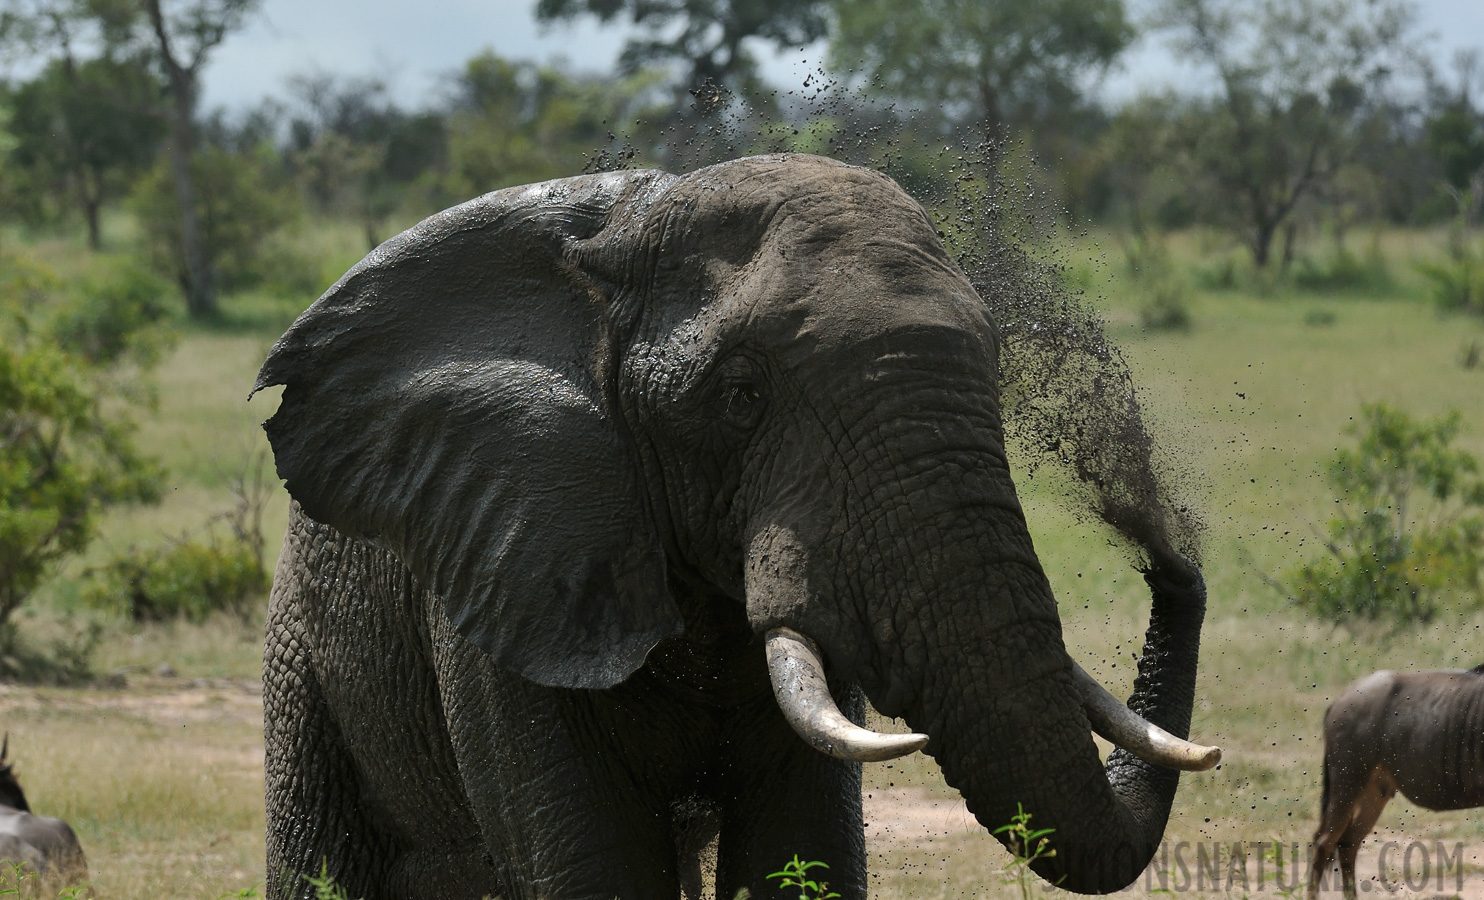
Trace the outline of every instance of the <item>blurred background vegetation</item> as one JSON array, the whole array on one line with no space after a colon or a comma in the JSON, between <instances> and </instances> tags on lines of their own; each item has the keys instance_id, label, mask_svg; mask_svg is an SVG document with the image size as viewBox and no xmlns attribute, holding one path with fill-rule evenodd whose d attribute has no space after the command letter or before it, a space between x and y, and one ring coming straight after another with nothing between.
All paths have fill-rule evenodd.
<instances>
[{"instance_id":1,"label":"blurred background vegetation","mask_svg":"<svg viewBox=\"0 0 1484 900\"><path fill-rule=\"evenodd\" d=\"M874 0L538 0L530 14L552 28L583 19L626 26L629 39L612 72L479 53L446 72L440 92L415 108L396 102L387 81L306 70L253 108L201 109L201 81L214 53L260 14L256 0L0 0L0 57L14 74L0 82L0 300L8 368L0 385L8 438L0 454L0 674L72 678L110 624L202 619L221 609L249 621L260 607L284 502L240 396L265 343L366 250L429 213L500 187L616 167L660 166L677 172L749 152L805 150L883 168L930 205L959 253L978 237L951 224L969 186L999 179L1014 241L1054 257L1068 286L1118 315L1128 307L1142 334L1176 339L1213 324L1200 310L1252 298L1304 308L1301 324L1315 334L1346 314L1326 297L1402 303L1449 318L1460 372L1480 369L1484 295L1484 56L1470 50L1441 65L1405 0L1155 0L1137 16L1120 0L958 2ZM1328 532L1328 552L1262 572L1274 595L1329 619L1429 619L1441 605L1477 606L1481 541L1473 494L1444 489L1448 529L1400 501L1412 487L1359 489L1338 433L1315 491L1346 497ZM1478 403L1443 428L1406 416L1448 416L1450 408L1365 410L1376 428L1391 414L1391 444L1350 429L1380 468L1398 467L1419 442L1461 440L1455 470L1472 473ZM1140 36L1165 42L1195 79L1110 104L1095 88ZM764 81L754 51L823 42L826 62L793 86ZM50 656L17 639L18 611L67 621ZM1437 560L1439 576L1402 576L1422 558Z\"/></svg>"}]
</instances>

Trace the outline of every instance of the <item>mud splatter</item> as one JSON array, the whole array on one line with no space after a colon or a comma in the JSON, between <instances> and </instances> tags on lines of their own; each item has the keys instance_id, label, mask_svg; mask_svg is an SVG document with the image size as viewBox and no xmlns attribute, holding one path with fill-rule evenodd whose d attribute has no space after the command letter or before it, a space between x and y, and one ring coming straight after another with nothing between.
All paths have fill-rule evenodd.
<instances>
[{"instance_id":1,"label":"mud splatter","mask_svg":"<svg viewBox=\"0 0 1484 900\"><path fill-rule=\"evenodd\" d=\"M1002 333L1001 393L1009 452L1034 472L1047 465L1067 473L1075 508L1087 508L1126 540L1140 566L1178 552L1199 564L1202 523L1198 512L1176 491L1179 471L1151 434L1125 359L1106 336L1103 318L1090 300L1064 284L1062 250L1051 239L1059 212L1031 174L1024 149L1002 140L966 142L916 129L912 115L844 90L821 71L807 79L803 90L775 94L769 102L750 110L724 96L709 115L685 114L666 128L664 139L643 155L629 145L608 147L593 156L590 170L634 166L642 155L657 156L667 170L679 173L751 153L805 150L884 172L913 194L938 221L941 235L991 310Z\"/></svg>"}]
</instances>

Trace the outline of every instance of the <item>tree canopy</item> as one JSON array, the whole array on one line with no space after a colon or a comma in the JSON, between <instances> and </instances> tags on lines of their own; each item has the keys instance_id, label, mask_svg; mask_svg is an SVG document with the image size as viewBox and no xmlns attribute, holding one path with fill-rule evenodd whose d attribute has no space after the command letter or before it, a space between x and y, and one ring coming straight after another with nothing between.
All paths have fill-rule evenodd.
<instances>
[{"instance_id":1,"label":"tree canopy","mask_svg":"<svg viewBox=\"0 0 1484 900\"><path fill-rule=\"evenodd\" d=\"M834 0L838 26L830 36L830 67L860 76L871 91L944 109L951 118L979 126L990 137L1002 127L1033 124L1057 106L1075 103L1088 77L1103 73L1136 35L1120 0Z\"/></svg>"}]
</instances>

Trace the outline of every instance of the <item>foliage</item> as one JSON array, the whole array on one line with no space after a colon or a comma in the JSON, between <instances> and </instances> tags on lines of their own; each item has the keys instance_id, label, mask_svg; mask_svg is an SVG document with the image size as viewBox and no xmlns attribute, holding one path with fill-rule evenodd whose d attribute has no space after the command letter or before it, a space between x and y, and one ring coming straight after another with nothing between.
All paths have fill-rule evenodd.
<instances>
[{"instance_id":1,"label":"foliage","mask_svg":"<svg viewBox=\"0 0 1484 900\"><path fill-rule=\"evenodd\" d=\"M265 456L253 456L233 482L234 508L210 520L198 537L183 536L162 550L144 551L132 547L90 572L91 579L84 591L84 600L91 606L125 616L136 622L186 620L201 622L216 612L231 612L245 619L251 610L249 601L260 598L269 585L263 557L262 515L270 491L263 475ZM223 538L215 526L225 523L230 533Z\"/></svg>"},{"instance_id":2,"label":"foliage","mask_svg":"<svg viewBox=\"0 0 1484 900\"><path fill-rule=\"evenodd\" d=\"M1223 219L1242 234L1259 269L1269 265L1274 237L1286 228L1284 263L1291 257L1296 216L1304 204L1319 204L1371 132L1387 123L1389 75L1405 66L1410 54L1411 7L1400 0L1272 0L1255 5L1228 0L1165 0L1159 17L1174 36L1174 48L1185 59L1211 71L1220 81L1215 96L1187 98L1169 121L1170 142L1193 177L1209 181L1212 219Z\"/></svg>"},{"instance_id":3,"label":"foliage","mask_svg":"<svg viewBox=\"0 0 1484 900\"><path fill-rule=\"evenodd\" d=\"M1447 312L1463 312L1484 315L1484 254L1463 240L1450 241L1448 256L1441 260L1416 262L1415 267L1428 283L1432 298L1440 310Z\"/></svg>"},{"instance_id":4,"label":"foliage","mask_svg":"<svg viewBox=\"0 0 1484 900\"><path fill-rule=\"evenodd\" d=\"M610 123L645 117L655 78L645 73L619 80L574 75L554 67L509 61L488 52L469 60L455 82L454 106L448 121L448 170L442 184L452 199L461 200L503 187L581 172L589 156L613 139Z\"/></svg>"},{"instance_id":5,"label":"foliage","mask_svg":"<svg viewBox=\"0 0 1484 900\"><path fill-rule=\"evenodd\" d=\"M315 889L314 900L350 900L349 896L345 889L337 884L334 878L328 871L327 860L322 858L320 870L317 875L302 875L303 879Z\"/></svg>"},{"instance_id":6,"label":"foliage","mask_svg":"<svg viewBox=\"0 0 1484 900\"><path fill-rule=\"evenodd\" d=\"M837 70L858 75L868 90L946 110L953 119L979 127L984 137L995 137L1003 124L1024 125L1039 121L1053 110L1074 104L1088 75L1104 72L1135 36L1121 0L1011 0L989 3L963 3L952 0L835 0L837 26L830 37L830 64Z\"/></svg>"},{"instance_id":7,"label":"foliage","mask_svg":"<svg viewBox=\"0 0 1484 900\"><path fill-rule=\"evenodd\" d=\"M680 63L688 68L681 80L682 87L695 90L709 83L758 100L764 94L757 72L757 61L744 44L753 37L771 43L779 50L804 46L826 35L826 3L822 0L539 0L534 10L538 21L549 22L593 16L605 24L626 15L645 35L628 41L619 61L624 73L633 74L649 64Z\"/></svg>"},{"instance_id":8,"label":"foliage","mask_svg":"<svg viewBox=\"0 0 1484 900\"><path fill-rule=\"evenodd\" d=\"M10 896L35 898L48 897L57 900L81 900L95 896L90 884L86 882L59 887L44 884L45 878L28 865L7 860L0 862L0 897Z\"/></svg>"},{"instance_id":9,"label":"foliage","mask_svg":"<svg viewBox=\"0 0 1484 900\"><path fill-rule=\"evenodd\" d=\"M180 619L198 622L221 610L245 617L250 608L246 602L261 595L268 583L260 561L245 544L212 533L204 539L183 539L162 550L150 552L133 549L115 556L91 574L93 578L84 591L84 600L91 606L128 617L136 623Z\"/></svg>"},{"instance_id":10,"label":"foliage","mask_svg":"<svg viewBox=\"0 0 1484 900\"><path fill-rule=\"evenodd\" d=\"M108 505L158 497L159 473L155 465L137 452L132 441L133 426L124 409L108 401L118 394L99 368L81 350L56 339L48 328L50 321L73 323L84 320L84 314L68 310L52 274L37 264L11 256L0 267L0 367L0 541L0 624L5 623L58 561L83 549L94 533L100 511Z\"/></svg>"},{"instance_id":11,"label":"foliage","mask_svg":"<svg viewBox=\"0 0 1484 900\"><path fill-rule=\"evenodd\" d=\"M1338 239L1330 252L1324 257L1304 256L1294 266L1291 277L1295 286L1306 290L1318 292L1351 291L1384 291L1392 287L1393 281L1385 257L1374 240L1363 254L1357 254Z\"/></svg>"},{"instance_id":12,"label":"foliage","mask_svg":"<svg viewBox=\"0 0 1484 900\"><path fill-rule=\"evenodd\" d=\"M378 79L337 79L324 73L293 78L289 87L298 107L288 122L289 142L285 157L307 199L318 213L351 217L362 227L368 250L381 242L386 219L398 208L416 179L427 170L444 162L448 142L446 117L438 112L407 113L390 101L387 85Z\"/></svg>"},{"instance_id":13,"label":"foliage","mask_svg":"<svg viewBox=\"0 0 1484 900\"><path fill-rule=\"evenodd\" d=\"M1017 884L1023 900L1030 900L1032 894L1031 865L1039 859L1055 857L1057 851L1048 848L1049 838L1055 829L1034 829L1030 827L1031 814L1025 811L1022 805L1017 802L1017 812L1007 824L993 830L994 835L1004 834L1013 858L1004 867L1004 872L1011 873L1006 882Z\"/></svg>"},{"instance_id":14,"label":"foliage","mask_svg":"<svg viewBox=\"0 0 1484 900\"><path fill-rule=\"evenodd\" d=\"M1172 278L1167 278L1154 283L1149 290L1149 299L1140 309L1140 321L1145 328L1152 331L1186 331L1190 329L1192 321L1188 303L1189 291L1182 283Z\"/></svg>"},{"instance_id":15,"label":"foliage","mask_svg":"<svg viewBox=\"0 0 1484 900\"><path fill-rule=\"evenodd\" d=\"M275 261L265 254L270 235L298 220L301 210L299 197L274 169L272 158L253 152L234 152L222 146L209 146L196 155L192 162L203 247L219 285L230 289L251 287L273 275ZM185 290L189 281L176 194L169 165L163 159L138 184L129 202L141 225L145 254L157 272L178 281Z\"/></svg>"},{"instance_id":16,"label":"foliage","mask_svg":"<svg viewBox=\"0 0 1484 900\"><path fill-rule=\"evenodd\" d=\"M1481 58L1477 49L1460 54L1456 61L1458 84L1454 90L1434 82L1432 89L1436 97L1433 104L1434 110L1425 125L1426 148L1439 162L1445 184L1455 192L1467 191L1484 169L1484 111L1476 107L1471 89L1479 73Z\"/></svg>"},{"instance_id":17,"label":"foliage","mask_svg":"<svg viewBox=\"0 0 1484 900\"><path fill-rule=\"evenodd\" d=\"M1299 567L1289 582L1299 604L1319 615L1333 620L1390 618L1399 623L1429 620L1439 611L1441 592L1450 591L1460 599L1484 600L1484 479L1477 477L1479 463L1470 453L1450 447L1462 422L1458 413L1420 422L1383 402L1362 407L1361 420L1346 429L1358 439L1356 448L1341 450L1329 465L1328 482L1340 495L1323 544L1329 555Z\"/></svg>"},{"instance_id":18,"label":"foliage","mask_svg":"<svg viewBox=\"0 0 1484 900\"><path fill-rule=\"evenodd\" d=\"M817 882L808 878L808 871L813 868L829 869L828 864L821 861L802 861L796 853L792 860L786 864L782 870L767 875L766 879L779 879L779 889L800 888L799 900L826 900L842 896L836 892L828 891L828 884L824 882Z\"/></svg>"},{"instance_id":19,"label":"foliage","mask_svg":"<svg viewBox=\"0 0 1484 900\"><path fill-rule=\"evenodd\" d=\"M97 250L101 242L99 216L102 204L126 192L130 179L150 164L162 132L160 117L152 114L161 90L152 73L139 60L104 58L76 62L70 56L52 61L38 76L14 89L9 101L12 111L10 129L16 141L8 159L38 182L55 182L57 195L70 196L86 217L90 246Z\"/></svg>"}]
</instances>

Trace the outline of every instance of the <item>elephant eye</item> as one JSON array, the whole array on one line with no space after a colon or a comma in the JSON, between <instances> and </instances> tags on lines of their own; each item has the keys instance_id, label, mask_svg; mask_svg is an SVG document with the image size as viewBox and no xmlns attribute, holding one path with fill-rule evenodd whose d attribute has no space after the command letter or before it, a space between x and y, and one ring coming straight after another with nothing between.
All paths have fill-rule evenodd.
<instances>
[{"instance_id":1,"label":"elephant eye","mask_svg":"<svg viewBox=\"0 0 1484 900\"><path fill-rule=\"evenodd\" d=\"M721 397L722 416L728 423L740 427L749 427L755 424L762 408L761 395L756 386L750 381L728 383L723 389Z\"/></svg>"},{"instance_id":2,"label":"elephant eye","mask_svg":"<svg viewBox=\"0 0 1484 900\"><path fill-rule=\"evenodd\" d=\"M758 369L755 363L746 356L738 354L724 361L718 371L715 407L717 414L726 424L739 429L747 429L756 425L764 405L758 379Z\"/></svg>"}]
</instances>

